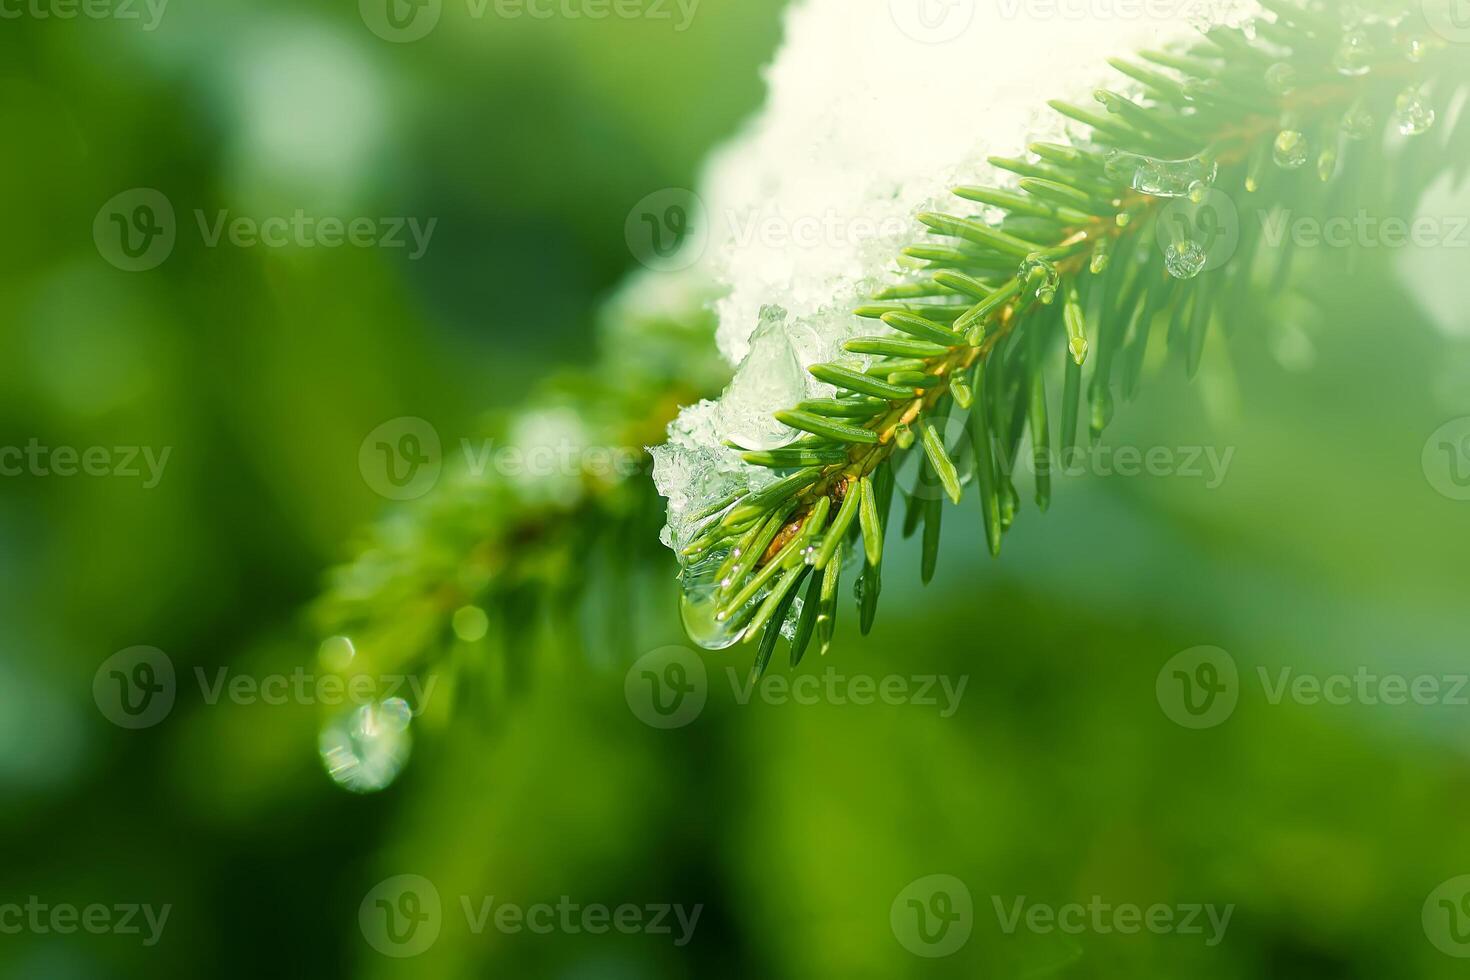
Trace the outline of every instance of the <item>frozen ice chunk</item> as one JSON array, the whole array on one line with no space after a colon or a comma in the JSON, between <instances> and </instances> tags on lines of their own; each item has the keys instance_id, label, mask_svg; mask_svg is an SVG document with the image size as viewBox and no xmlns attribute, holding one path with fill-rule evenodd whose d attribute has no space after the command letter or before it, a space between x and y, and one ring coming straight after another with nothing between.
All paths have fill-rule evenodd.
<instances>
[{"instance_id":1,"label":"frozen ice chunk","mask_svg":"<svg viewBox=\"0 0 1470 980\"><path fill-rule=\"evenodd\" d=\"M775 420L772 406L792 406L803 398L806 390L805 373L798 361L786 328L786 311L778 306L766 306L760 312L760 324L752 337L745 357L718 404L720 435L745 450L770 450L786 445L797 437L797 431Z\"/></svg>"}]
</instances>

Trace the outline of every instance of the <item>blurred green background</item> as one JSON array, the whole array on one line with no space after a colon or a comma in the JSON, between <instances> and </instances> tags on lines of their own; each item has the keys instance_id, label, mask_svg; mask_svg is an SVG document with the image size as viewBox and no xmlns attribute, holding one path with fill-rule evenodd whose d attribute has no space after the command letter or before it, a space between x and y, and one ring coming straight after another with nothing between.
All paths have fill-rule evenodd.
<instances>
[{"instance_id":1,"label":"blurred green background","mask_svg":"<svg viewBox=\"0 0 1470 980\"><path fill-rule=\"evenodd\" d=\"M642 723L623 696L627 659L581 663L540 633L524 638L523 660L558 664L488 718L462 717L424 732L403 775L384 793L354 797L327 779L317 753L317 706L207 703L193 672L269 675L315 664L317 639L302 614L356 529L388 509L359 472L358 446L384 420L418 415L452 439L475 430L484 411L517 407L542 375L590 362L597 307L632 270L623 221L645 194L694 184L703 157L761 103L759 70L780 40L779 0L704 0L686 31L673 20L473 18L451 2L430 37L400 45L376 37L351 3L171 3L159 22L19 17L0 31L0 100L11 143L1 158L0 445L172 447L163 479L20 476L0 483L0 903L171 905L162 937L0 932L0 976L707 977L1450 977L1464 973L1427 935L1420 910L1439 883L1470 871L1466 705L1272 704L1257 674L1463 674L1468 504L1439 493L1420 456L1437 426L1470 412L1470 342L1427 321L1391 263L1309 255L1314 287L1212 348L1194 385L1172 365L1121 412L1112 443L1234 451L1225 480L1094 475L1063 480L1051 515L1026 514L998 563L982 560L973 506L952 515L938 580L920 589L911 545L893 555L878 630L863 641L846 621L833 654L801 673L966 680L958 711L917 704L739 702L748 653L708 654L709 706L687 727L663 732ZM415 261L402 250L205 247L192 214L286 215L300 207L316 215L437 217L431 247ZM459 900L702 907L692 937L471 931ZM1004 932L994 904L1087 902L1235 906L1222 943L1195 934ZM162 724L132 732L109 723L92 698L93 675L111 654L139 644L165 650L180 674L177 704ZM127 273L103 259L91 231L105 201L139 186L159 190L178 212L178 245L156 270ZM1155 680L1171 656L1202 644L1224 648L1239 667L1239 706L1217 727L1186 729L1162 711ZM365 937L358 910L377 883L403 873L431 880L445 904L437 943L409 960L383 956ZM963 880L973 901L973 935L948 958L914 956L889 913L910 883L938 873ZM639 576L642 648L681 643L671 558L661 553Z\"/></svg>"}]
</instances>

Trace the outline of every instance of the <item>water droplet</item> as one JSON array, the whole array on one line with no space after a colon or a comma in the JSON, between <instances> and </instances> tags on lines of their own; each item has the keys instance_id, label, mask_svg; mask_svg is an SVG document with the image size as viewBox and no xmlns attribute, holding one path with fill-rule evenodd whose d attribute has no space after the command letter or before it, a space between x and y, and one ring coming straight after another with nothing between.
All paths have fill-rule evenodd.
<instances>
[{"instance_id":1,"label":"water droplet","mask_svg":"<svg viewBox=\"0 0 1470 980\"><path fill-rule=\"evenodd\" d=\"M1102 433L1112 421L1115 409L1114 402L1110 389L1105 386L1093 386L1090 392L1090 416L1089 420L1090 430L1094 433Z\"/></svg>"},{"instance_id":2,"label":"water droplet","mask_svg":"<svg viewBox=\"0 0 1470 980\"><path fill-rule=\"evenodd\" d=\"M1188 190L1188 197L1191 202L1195 204L1201 204L1207 199L1210 189L1210 185L1201 179L1191 184Z\"/></svg>"},{"instance_id":3,"label":"water droplet","mask_svg":"<svg viewBox=\"0 0 1470 980\"><path fill-rule=\"evenodd\" d=\"M1165 262L1169 273L1176 279L1186 280L1195 278L1202 272L1208 257L1203 245L1191 240L1184 241L1171 243L1165 248Z\"/></svg>"},{"instance_id":4,"label":"water droplet","mask_svg":"<svg viewBox=\"0 0 1470 980\"><path fill-rule=\"evenodd\" d=\"M1033 253L1024 260L1020 268L1020 278L1026 283L1028 288L1034 288L1036 297L1044 304L1049 305L1054 301L1060 280L1060 274L1055 264L1045 258L1039 253Z\"/></svg>"},{"instance_id":5,"label":"water droplet","mask_svg":"<svg viewBox=\"0 0 1470 980\"><path fill-rule=\"evenodd\" d=\"M1317 168L1319 179L1324 182L1330 181L1336 173L1338 160L1338 151L1334 146L1326 149L1319 155Z\"/></svg>"},{"instance_id":6,"label":"water droplet","mask_svg":"<svg viewBox=\"0 0 1470 980\"><path fill-rule=\"evenodd\" d=\"M1399 132L1406 136L1415 136L1423 134L1433 127L1437 117L1436 111L1428 104L1419 90L1411 87L1403 91L1397 98L1393 120Z\"/></svg>"},{"instance_id":7,"label":"water droplet","mask_svg":"<svg viewBox=\"0 0 1470 980\"><path fill-rule=\"evenodd\" d=\"M340 786L353 792L364 793L380 791L390 785L406 765L411 752L412 740L409 728L413 711L402 698L390 698L378 703L355 707L327 723L319 735L319 752L329 776Z\"/></svg>"},{"instance_id":8,"label":"water droplet","mask_svg":"<svg viewBox=\"0 0 1470 980\"><path fill-rule=\"evenodd\" d=\"M1371 113L1366 106L1361 103L1352 107L1346 111L1341 121L1341 132L1346 138L1357 141L1368 140L1373 134L1376 122Z\"/></svg>"},{"instance_id":9,"label":"water droplet","mask_svg":"<svg viewBox=\"0 0 1470 980\"><path fill-rule=\"evenodd\" d=\"M489 622L488 617L484 610L476 606L467 605L456 610L452 618L452 627L455 634L462 641L472 643L482 639L488 634Z\"/></svg>"},{"instance_id":10,"label":"water droplet","mask_svg":"<svg viewBox=\"0 0 1470 980\"><path fill-rule=\"evenodd\" d=\"M322 642L318 651L318 661L324 669L335 672L343 671L349 666L355 657L355 648L349 637L339 635L330 637Z\"/></svg>"},{"instance_id":11,"label":"water droplet","mask_svg":"<svg viewBox=\"0 0 1470 980\"><path fill-rule=\"evenodd\" d=\"M1105 162L1105 172L1110 179L1128 184L1133 190L1155 197L1175 198L1188 196L1196 183L1212 184L1217 174L1217 164L1203 155L1179 160L1164 160L1124 151L1114 151Z\"/></svg>"},{"instance_id":12,"label":"water droplet","mask_svg":"<svg viewBox=\"0 0 1470 980\"><path fill-rule=\"evenodd\" d=\"M709 553L684 568L680 577L681 584L680 613L686 632L691 640L705 650L723 650L735 644L741 636L740 616L725 620L718 619L718 614L722 601L719 591L718 573L731 553L728 549L722 549Z\"/></svg>"},{"instance_id":13,"label":"water droplet","mask_svg":"<svg viewBox=\"0 0 1470 980\"><path fill-rule=\"evenodd\" d=\"M1265 74L1265 81L1272 91L1280 95L1285 95L1295 90L1297 84L1298 74L1295 67L1286 63L1276 63L1269 67Z\"/></svg>"},{"instance_id":14,"label":"water droplet","mask_svg":"<svg viewBox=\"0 0 1470 980\"><path fill-rule=\"evenodd\" d=\"M1273 158L1278 167L1288 170L1298 170L1307 163L1309 155L1308 142L1304 134L1296 130L1283 130L1278 134L1273 147Z\"/></svg>"},{"instance_id":15,"label":"water droplet","mask_svg":"<svg viewBox=\"0 0 1470 980\"><path fill-rule=\"evenodd\" d=\"M1333 65L1339 73L1353 78L1369 73L1374 52L1372 43L1367 33L1361 30L1351 30L1344 35L1340 46L1333 58Z\"/></svg>"}]
</instances>

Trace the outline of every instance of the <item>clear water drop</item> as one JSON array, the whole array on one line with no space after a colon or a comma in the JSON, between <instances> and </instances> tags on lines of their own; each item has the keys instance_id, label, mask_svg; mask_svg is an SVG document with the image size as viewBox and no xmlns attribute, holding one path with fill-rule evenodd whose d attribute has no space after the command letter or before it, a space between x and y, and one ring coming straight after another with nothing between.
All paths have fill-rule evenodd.
<instances>
[{"instance_id":1,"label":"clear water drop","mask_svg":"<svg viewBox=\"0 0 1470 980\"><path fill-rule=\"evenodd\" d=\"M1360 104L1354 106L1346 111L1341 121L1341 132L1346 138L1357 141L1368 140L1373 134L1376 122L1372 114L1365 105Z\"/></svg>"},{"instance_id":2,"label":"clear water drop","mask_svg":"<svg viewBox=\"0 0 1470 980\"><path fill-rule=\"evenodd\" d=\"M1278 135L1273 146L1273 158L1277 166L1287 170L1298 170L1307 163L1309 155L1308 141L1304 134L1296 130L1283 130Z\"/></svg>"},{"instance_id":3,"label":"clear water drop","mask_svg":"<svg viewBox=\"0 0 1470 980\"><path fill-rule=\"evenodd\" d=\"M1038 253L1034 253L1024 260L1020 268L1020 278L1030 287L1034 286L1036 297L1044 304L1049 305L1054 301L1060 280L1060 273L1056 265Z\"/></svg>"},{"instance_id":4,"label":"clear water drop","mask_svg":"<svg viewBox=\"0 0 1470 980\"><path fill-rule=\"evenodd\" d=\"M680 613L687 634L694 643L707 650L722 650L734 645L740 638L742 624L733 619L721 620L717 616L722 603L718 574L731 552L727 549L721 549L707 554L684 568L681 574Z\"/></svg>"},{"instance_id":5,"label":"clear water drop","mask_svg":"<svg viewBox=\"0 0 1470 980\"><path fill-rule=\"evenodd\" d=\"M1399 132L1406 136L1422 135L1433 127L1437 117L1436 111L1428 103L1418 89L1411 87L1400 93L1396 100L1393 121Z\"/></svg>"},{"instance_id":6,"label":"clear water drop","mask_svg":"<svg viewBox=\"0 0 1470 980\"><path fill-rule=\"evenodd\" d=\"M1399 40L1400 46L1408 60L1415 63L1422 63L1428 52L1429 46L1425 36L1410 33L1402 36Z\"/></svg>"},{"instance_id":7,"label":"clear water drop","mask_svg":"<svg viewBox=\"0 0 1470 980\"><path fill-rule=\"evenodd\" d=\"M320 645L318 652L318 661L324 669L335 672L341 672L348 668L356 654L355 648L350 638L339 635L327 638Z\"/></svg>"},{"instance_id":8,"label":"clear water drop","mask_svg":"<svg viewBox=\"0 0 1470 980\"><path fill-rule=\"evenodd\" d=\"M412 716L411 707L402 698L390 698L381 702L355 707L328 722L319 734L319 753L330 779L351 792L366 793L379 791L392 784L407 763L411 753L412 739L409 729Z\"/></svg>"},{"instance_id":9,"label":"clear water drop","mask_svg":"<svg viewBox=\"0 0 1470 980\"><path fill-rule=\"evenodd\" d=\"M1193 240L1186 240L1170 243L1165 250L1165 259L1166 267L1170 275L1177 279L1188 280L1197 277L1204 269L1208 256L1203 246Z\"/></svg>"},{"instance_id":10,"label":"clear water drop","mask_svg":"<svg viewBox=\"0 0 1470 980\"><path fill-rule=\"evenodd\" d=\"M1125 183L1135 191L1155 197L1174 198L1188 196L1196 183L1213 184L1217 174L1217 164L1203 155L1179 160L1164 160L1124 151L1114 151L1105 162L1105 172L1110 179Z\"/></svg>"},{"instance_id":11,"label":"clear water drop","mask_svg":"<svg viewBox=\"0 0 1470 980\"><path fill-rule=\"evenodd\" d=\"M1269 67L1265 74L1265 81L1272 91L1279 95L1287 95L1297 88L1298 73L1295 67L1287 63L1276 63Z\"/></svg>"},{"instance_id":12,"label":"clear water drop","mask_svg":"<svg viewBox=\"0 0 1470 980\"><path fill-rule=\"evenodd\" d=\"M1361 77L1370 71L1374 48L1366 31L1356 29L1347 32L1343 37L1341 44L1333 58L1333 65L1339 73L1351 77Z\"/></svg>"},{"instance_id":13,"label":"clear water drop","mask_svg":"<svg viewBox=\"0 0 1470 980\"><path fill-rule=\"evenodd\" d=\"M479 641L487 635L489 628L488 615L479 606L467 605L455 610L451 620L451 625L456 637L462 641L470 643Z\"/></svg>"}]
</instances>

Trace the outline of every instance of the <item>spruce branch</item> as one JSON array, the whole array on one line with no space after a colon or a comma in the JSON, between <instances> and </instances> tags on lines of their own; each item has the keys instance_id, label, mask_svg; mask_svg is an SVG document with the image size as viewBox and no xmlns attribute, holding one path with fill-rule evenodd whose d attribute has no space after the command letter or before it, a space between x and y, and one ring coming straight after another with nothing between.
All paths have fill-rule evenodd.
<instances>
[{"instance_id":1,"label":"spruce branch","mask_svg":"<svg viewBox=\"0 0 1470 980\"><path fill-rule=\"evenodd\" d=\"M429 496L397 508L363 534L350 560L329 572L327 587L310 612L319 637L348 637L355 654L350 664L324 663L322 668L357 673L455 670L463 658L449 656L457 643L476 649L476 665L463 671L480 679L454 678L458 698L496 699L500 680L522 672L539 625L549 623L580 641L575 625L580 621L603 649L632 649L631 563L640 545L652 539L663 519L647 493L647 465L637 473L581 472L573 499L548 499L509 474L482 465L476 472L463 461L457 469L448 469ZM660 438L681 404L717 393L729 374L713 350L713 321L704 290L695 290L672 310L642 308L636 289L630 301L612 303L605 313L595 363L547 379L521 411L486 428L502 438L518 417L547 410L570 410L584 427L588 445L636 454ZM586 622L585 589L594 579L610 593L597 622ZM324 644L324 654L342 644Z\"/></svg>"},{"instance_id":2,"label":"spruce branch","mask_svg":"<svg viewBox=\"0 0 1470 980\"><path fill-rule=\"evenodd\" d=\"M782 474L774 484L721 502L698 517L684 549L686 604L703 610L693 638L712 646L758 641L755 674L769 664L783 622L809 572L812 580L792 630L791 661L798 663L815 634L824 654L830 643L843 553L863 556L856 591L863 633L874 623L897 457L919 448L919 492L907 495L903 534L922 529L922 575L927 582L937 563L944 499L963 495L962 462L977 490L989 553L996 555L1022 504L1012 478L1025 437L1037 457L1036 502L1045 511L1051 490L1046 458L1055 424L1064 453L1075 446L1085 383L1088 438L1098 441L1114 416L1114 388L1133 397L1158 323L1193 377L1209 336L1253 295L1280 288L1290 273L1290 249L1284 249L1265 284L1255 276L1261 229L1245 227L1235 258L1214 269L1199 232L1208 231L1209 199L1217 185L1240 189L1268 207L1294 196L1336 195L1351 202L1374 167L1374 148L1390 123L1404 136L1421 136L1468 85L1464 55L1428 36L1403 36L1412 11L1407 5L1347 26L1322 8L1268 0L1266 15L1243 28L1212 27L1192 45L1111 61L1131 91L1098 90L1095 108L1054 101L1049 106L1078 126L1069 144L1034 143L1027 158L991 157L990 164L1015 176L1015 188L960 186L953 193L987 212L918 214L930 237L903 250L903 261L919 273L878 293L855 314L875 322L875 333L846 342L852 360L812 365L809 372L835 393L776 413L778 421L807 434L786 448L743 453L744 461ZM1424 139L1398 165L1422 186L1427 169L1463 166L1464 113L1449 148ZM968 411L967 440L948 446L942 424L955 407ZM1046 380L1061 368L1061 409L1054 409Z\"/></svg>"}]
</instances>

